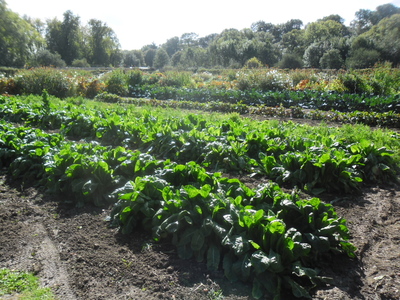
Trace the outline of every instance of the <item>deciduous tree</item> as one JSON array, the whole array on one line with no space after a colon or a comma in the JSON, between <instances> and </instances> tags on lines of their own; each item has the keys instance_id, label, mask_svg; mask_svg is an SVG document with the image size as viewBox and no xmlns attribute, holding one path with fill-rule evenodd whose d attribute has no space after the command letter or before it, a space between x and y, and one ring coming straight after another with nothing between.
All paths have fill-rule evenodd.
<instances>
[{"instance_id":1,"label":"deciduous tree","mask_svg":"<svg viewBox=\"0 0 400 300\"><path fill-rule=\"evenodd\" d=\"M30 23L23 19L17 14L8 9L5 0L0 0L0 66L9 66L20 67L25 64L32 54L43 47L43 40L38 32Z\"/></svg>"}]
</instances>

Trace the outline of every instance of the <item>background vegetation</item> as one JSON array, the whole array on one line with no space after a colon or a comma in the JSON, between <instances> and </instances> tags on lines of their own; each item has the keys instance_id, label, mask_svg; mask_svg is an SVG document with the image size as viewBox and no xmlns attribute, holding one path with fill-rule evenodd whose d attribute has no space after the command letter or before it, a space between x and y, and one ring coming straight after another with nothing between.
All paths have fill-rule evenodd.
<instances>
[{"instance_id":1,"label":"background vegetation","mask_svg":"<svg viewBox=\"0 0 400 300\"><path fill-rule=\"evenodd\" d=\"M72 66L76 67L103 66L126 67L150 67L158 69L169 67L190 69L207 68L233 68L266 66L284 68L322 68L327 69L354 68L368 68L379 62L389 62L394 66L399 65L400 9L392 4L385 4L377 7L374 11L362 9L356 12L354 19L348 27L339 15L331 15L305 25L300 19L293 19L281 24L273 24L259 20L243 30L229 29L200 38L196 33L186 33L179 37L171 37L162 45L151 44L135 50L121 50L117 37L113 30L100 20L92 19L86 25L82 25L79 16L70 11L65 12L62 21L55 18L45 22L26 16L22 17L8 9L5 0L0 0L0 27L6 29L0 32L0 66L16 67L43 66L53 66L57 67Z\"/></svg>"}]
</instances>

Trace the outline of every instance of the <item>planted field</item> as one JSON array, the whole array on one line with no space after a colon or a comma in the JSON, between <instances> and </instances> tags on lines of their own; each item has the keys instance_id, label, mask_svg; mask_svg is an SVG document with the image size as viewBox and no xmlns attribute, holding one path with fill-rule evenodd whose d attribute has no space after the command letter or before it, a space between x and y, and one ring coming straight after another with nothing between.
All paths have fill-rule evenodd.
<instances>
[{"instance_id":1,"label":"planted field","mask_svg":"<svg viewBox=\"0 0 400 300\"><path fill-rule=\"evenodd\" d=\"M110 228L96 233L117 240L126 256L120 259L126 269L116 274L111 276L121 283L131 276L134 243L139 237L147 240L143 245L171 251L172 255L188 260L185 265L205 266L212 275L223 274L226 282L242 282L240 299L269 297L275 299L293 297L317 298L323 287L339 285L332 265L347 262L355 270L362 250L356 248L363 243L351 238L350 226L342 216L347 215L343 206L336 209L335 202L351 207L353 214L362 202L366 187L388 184L393 194L397 183L400 141L397 133L387 130L373 130L363 125L346 125L341 127L311 126L276 120L257 121L242 118L237 114L226 115L190 113L150 107L139 108L127 103L109 104L77 99L60 100L43 93L42 97L0 97L0 163L11 181L24 186L35 186L60 200L61 228L69 211L66 205L73 205L74 222L83 222L75 230L94 228L80 217L79 207L89 215L91 210L113 228L118 228L121 235L110 237ZM217 298L226 292L210 278L202 289L202 282L192 289L193 294L183 292L175 297L185 299ZM112 286L122 288L121 296L147 297L163 292L153 288L147 279L141 278L147 284L121 287L108 277ZM103 253L97 238L91 260L81 250L75 268L82 262L93 267L97 253ZM170 282L182 284L184 269L168 265L166 269ZM396 198L387 196L382 202L394 215L398 204ZM83 287L70 287L60 279L65 293L81 295ZM348 297L358 297L356 283L352 280ZM385 211L385 218L394 226L399 219ZM170 300L179 289L163 287ZM61 247L70 247L53 232L54 238ZM69 266L59 261L58 268L70 274ZM48 214L33 202L35 213ZM74 253L63 253L70 263ZM15 204L4 202L12 211ZM88 292L84 298L97 298ZM101 223L92 216L89 222ZM57 223L47 220L46 226ZM11 212L5 220L14 218Z\"/></svg>"}]
</instances>

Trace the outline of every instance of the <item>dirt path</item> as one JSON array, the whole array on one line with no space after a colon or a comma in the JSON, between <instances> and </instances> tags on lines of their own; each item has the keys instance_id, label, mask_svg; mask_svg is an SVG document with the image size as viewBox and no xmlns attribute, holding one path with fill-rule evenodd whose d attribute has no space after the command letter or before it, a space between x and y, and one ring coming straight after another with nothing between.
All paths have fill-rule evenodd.
<instances>
[{"instance_id":1,"label":"dirt path","mask_svg":"<svg viewBox=\"0 0 400 300\"><path fill-rule=\"evenodd\" d=\"M0 178L0 268L4 267L33 272L39 276L43 285L51 287L59 299L231 299L236 300L251 299L251 287L241 283L231 284L224 279L221 272L210 274L204 264L178 259L173 247L167 244L155 244L145 235L140 233L124 236L118 233L115 229L109 228L104 220L108 214L107 210L91 207L87 207L79 209L61 204L55 199L44 197L33 188L21 191L12 183L7 185L6 178L3 174ZM333 283L326 288L315 291L313 299L355 299L364 300L387 299L400 299L400 195L399 188L367 188L362 196L339 199L334 203L339 215L347 218L353 237L353 242L358 248L358 260L351 260L345 257L331 257L323 267L322 275L333 277Z\"/></svg>"}]
</instances>

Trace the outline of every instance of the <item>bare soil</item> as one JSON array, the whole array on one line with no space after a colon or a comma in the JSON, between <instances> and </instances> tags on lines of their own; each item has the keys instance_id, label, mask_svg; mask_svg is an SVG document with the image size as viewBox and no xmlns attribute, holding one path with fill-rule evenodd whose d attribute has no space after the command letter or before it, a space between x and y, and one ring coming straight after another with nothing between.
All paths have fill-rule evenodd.
<instances>
[{"instance_id":1,"label":"bare soil","mask_svg":"<svg viewBox=\"0 0 400 300\"><path fill-rule=\"evenodd\" d=\"M43 286L50 287L59 299L232 299L236 300L251 299L251 286L241 283L231 283L224 279L222 272L212 273L207 271L205 264L179 259L173 247L166 243L155 244L146 234L138 232L124 236L115 229L109 227L105 220L110 210L90 206L75 208L43 194L36 188L21 188L16 182L8 182L3 170L0 176L0 268L8 268L32 272L40 278ZM325 288L313 291L313 299L400 299L400 196L398 186L366 188L361 196L338 198L333 195L327 195L324 200L333 202L339 215L346 218L353 237L352 241L358 248L357 259L350 259L344 256L332 256L321 266L323 275L333 277L333 283ZM250 178L241 178L250 185L255 184Z\"/></svg>"}]
</instances>

